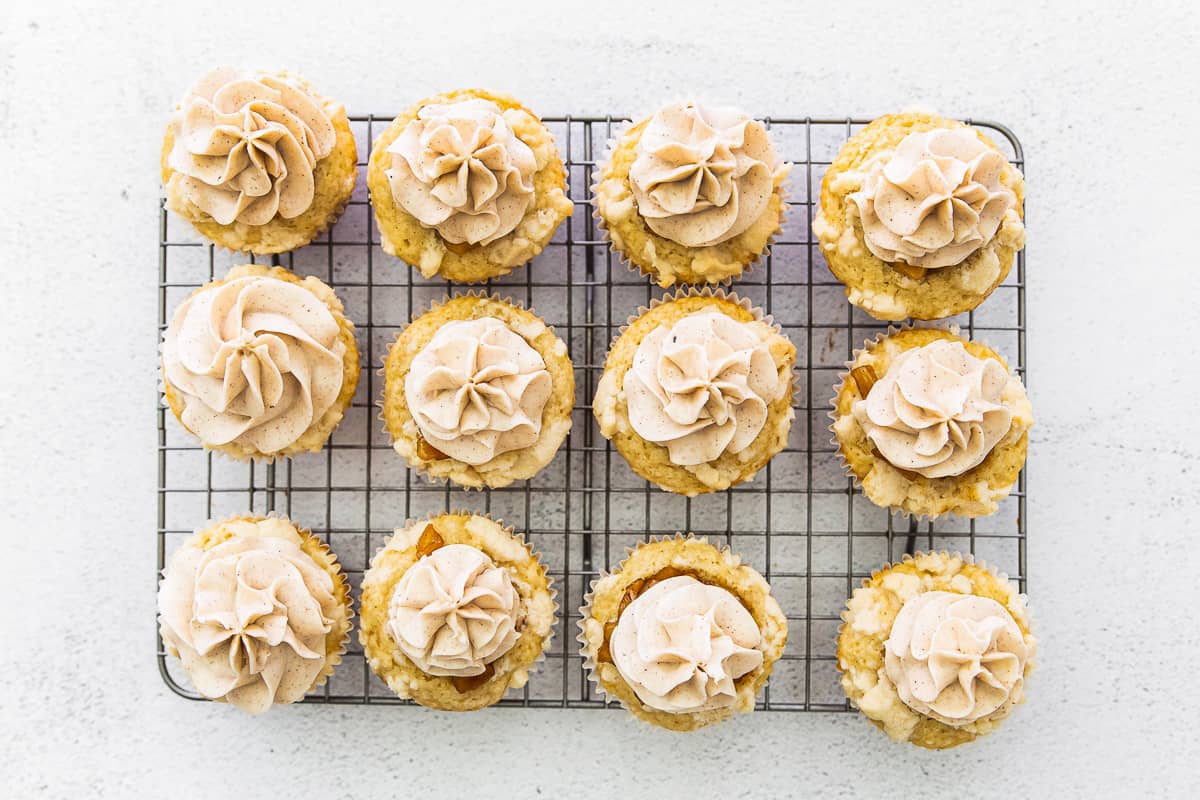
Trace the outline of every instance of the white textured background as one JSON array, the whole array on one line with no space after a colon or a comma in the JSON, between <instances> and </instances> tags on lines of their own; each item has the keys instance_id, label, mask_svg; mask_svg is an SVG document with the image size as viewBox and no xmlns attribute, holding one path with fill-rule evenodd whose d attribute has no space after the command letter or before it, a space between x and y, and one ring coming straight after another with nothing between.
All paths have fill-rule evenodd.
<instances>
[{"instance_id":1,"label":"white textured background","mask_svg":"<svg viewBox=\"0 0 1200 800\"><path fill-rule=\"evenodd\" d=\"M291 3L112 3L68 11L51 2L8 3L0 14L0 477L4 545L0 571L0 737L6 797L267 797L294 794L392 796L908 796L1182 796L1200 775L1195 678L1200 649L1194 569L1200 540L1198 373L1197 140L1198 17L1193 3L1103 3L919 4L692 2L651 14L649 2L551 3ZM1029 180L1029 378L1038 421L1031 446L1029 577L1042 648L1028 703L993 737L940 755L893 744L855 715L760 714L685 737L649 729L619 713L503 710L460 716L397 708L297 707L252 719L223 706L183 702L164 689L154 664L155 436L148 398L155 382L157 153L168 110L199 74L220 62L294 68L355 112L396 110L435 91L473 84L509 91L543 114L642 110L665 97L691 92L775 115L875 115L913 105L1008 123L1024 142Z\"/></svg>"}]
</instances>

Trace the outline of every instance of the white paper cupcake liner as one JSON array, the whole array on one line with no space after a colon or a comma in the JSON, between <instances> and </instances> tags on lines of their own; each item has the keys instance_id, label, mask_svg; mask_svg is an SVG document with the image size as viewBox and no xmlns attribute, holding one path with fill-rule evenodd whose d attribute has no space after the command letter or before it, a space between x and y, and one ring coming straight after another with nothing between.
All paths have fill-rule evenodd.
<instances>
[{"instance_id":1,"label":"white paper cupcake liner","mask_svg":"<svg viewBox=\"0 0 1200 800\"><path fill-rule=\"evenodd\" d=\"M551 605L551 624L543 640L541 650L535 659L522 669L526 673L525 681L519 684L509 684L509 688L521 688L539 669L551 647L559 617L560 606L557 601L558 591L556 583L545 561L527 537L488 512L482 512L466 509L452 509L439 512L431 512L425 516L408 518L403 525L395 528L384 544L372 555L368 571L375 568L375 563L380 554L387 550L399 530L409 529L419 524L430 523L441 517L451 515L464 515L483 518L493 522L512 538L519 542L545 577ZM367 650L369 644L364 629L360 626L356 636L364 651L364 656L373 673L386 683L385 679L378 673ZM403 694L390 684L388 685L391 690L404 699L411 699L410 694ZM405 663L419 670L403 653L392 654L403 659Z\"/></svg>"},{"instance_id":2,"label":"white paper cupcake liner","mask_svg":"<svg viewBox=\"0 0 1200 800\"><path fill-rule=\"evenodd\" d=\"M660 108L669 104L684 101L690 98L673 98L657 105L647 113L636 115L630 120L623 120L614 124L612 134L605 142L603 153L597 164L589 190L593 217L609 246L609 250L629 272L640 277L648 278L662 289L670 290L679 286L729 286L736 280L752 275L758 264L766 262L778 237L786 225L789 211L787 177L794 165L781 160L779 167L786 170L773 191L780 195L781 205L780 218L776 229L769 237L760 254L738 272L715 280L690 283L675 281L665 286L659 283L657 270L649 270L634 263L626 251L613 240L606 219L601 213L598 202L599 188L612 161L614 153L631 128L650 118Z\"/></svg>"},{"instance_id":3,"label":"white paper cupcake liner","mask_svg":"<svg viewBox=\"0 0 1200 800\"><path fill-rule=\"evenodd\" d=\"M850 359L844 362L844 369L838 372L826 416L831 421L827 429L832 436L828 443L834 447L842 471L852 482L854 488L874 503L867 495L859 478L850 467L843 452L841 443L836 434L835 425L840 418L837 413L837 404L842 387L849 378L851 369L861 356L888 338L912 330L942 330L967 341L976 342L992 349L984 340L977 338L968 340L962 336L960 327L956 325L945 326L938 321L910 321L898 324L889 324L886 330L877 332L874 336L865 340L862 347L854 349ZM959 519L967 521L973 519L950 512L943 514L917 514L903 508L892 506L881 506L875 502L876 506L898 514L908 521L919 524L941 519Z\"/></svg>"},{"instance_id":4,"label":"white paper cupcake liner","mask_svg":"<svg viewBox=\"0 0 1200 800\"><path fill-rule=\"evenodd\" d=\"M559 337L554 327L539 316L532 305L528 307L509 296L501 296L494 291L480 288L456 295L444 294L441 299L431 301L428 307L419 313L415 312L409 323L399 330L380 358L380 362L375 374L381 378L380 383L386 395L386 367L392 349L407 329L420 318L454 299L468 297L504 303L527 312L536 317L547 330L567 346L568 360L570 359L570 345ZM384 408L385 400L381 396L375 404L378 409L377 419L382 423L382 431L388 438L394 452L404 460L407 466L415 472L430 485L444 485L448 483L467 491L482 491L489 487L485 484L477 487L463 484L453 481L448 477L437 476L429 473L423 465L412 463L395 449L396 440L388 427ZM568 421L568 427L564 442L569 435L573 420L573 415Z\"/></svg>"}]
</instances>

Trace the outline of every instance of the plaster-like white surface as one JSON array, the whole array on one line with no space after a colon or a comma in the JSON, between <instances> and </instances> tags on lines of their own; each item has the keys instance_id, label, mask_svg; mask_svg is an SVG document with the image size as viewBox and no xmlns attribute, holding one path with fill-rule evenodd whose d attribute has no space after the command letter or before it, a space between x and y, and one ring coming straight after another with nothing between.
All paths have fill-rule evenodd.
<instances>
[{"instance_id":1,"label":"plaster-like white surface","mask_svg":"<svg viewBox=\"0 0 1200 800\"><path fill-rule=\"evenodd\" d=\"M0 593L0 743L4 796L140 797L403 796L910 796L929 788L931 796L1184 796L1200 770L1195 675L1200 649L1194 580L1200 511L1197 323L1200 271L1197 256L1197 14L1194 3L1033 4L903 3L692 2L652 13L648 2L557 3L308 3L109 3L68 11L51 2L7 3L0 19L0 326L0 484L4 524ZM513 92L544 114L645 109L663 97L695 92L778 115L875 115L913 104L1008 123L1024 141L1029 179L1029 383L1039 421L1031 445L1030 585L1043 645L1028 704L994 737L942 755L894 745L855 715L762 714L685 737L650 730L617 713L502 710L463 717L412 709L301 707L250 719L226 707L180 701L163 687L153 661L155 440L149 401L156 377L155 209L161 129L176 97L208 66L227 62L294 67L355 111L388 111L440 89L479 84Z\"/></svg>"}]
</instances>

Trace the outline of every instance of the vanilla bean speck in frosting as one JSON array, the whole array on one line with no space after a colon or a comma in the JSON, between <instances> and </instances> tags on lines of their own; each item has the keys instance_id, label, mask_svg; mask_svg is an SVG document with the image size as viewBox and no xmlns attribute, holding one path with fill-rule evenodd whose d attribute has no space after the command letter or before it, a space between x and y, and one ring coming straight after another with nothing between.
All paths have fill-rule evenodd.
<instances>
[{"instance_id":1,"label":"vanilla bean speck in frosting","mask_svg":"<svg viewBox=\"0 0 1200 800\"><path fill-rule=\"evenodd\" d=\"M438 451L470 465L481 465L503 453L533 445L542 431L542 413L551 395L552 381L543 358L525 339L496 318L446 322L414 359L405 380L405 399L422 436Z\"/></svg>"},{"instance_id":2,"label":"vanilla bean speck in frosting","mask_svg":"<svg viewBox=\"0 0 1200 800\"><path fill-rule=\"evenodd\" d=\"M1016 209L1017 195L1000 181L1007 164L1005 157L985 143L970 128L938 129L908 134L894 150L882 154L864 167L865 174L862 189L848 196L847 212L860 218L867 247L878 259L928 268L939 268L958 264L992 240L1003 223L1023 236L1023 225Z\"/></svg>"},{"instance_id":3,"label":"vanilla bean speck in frosting","mask_svg":"<svg viewBox=\"0 0 1200 800\"><path fill-rule=\"evenodd\" d=\"M514 133L514 123L527 112L517 109L503 110L489 99L473 98L450 103L424 106L386 151L391 155L391 167L386 170L394 200L424 226L435 229L449 243L487 245L515 230L534 199L534 175L538 168L533 150Z\"/></svg>"},{"instance_id":4,"label":"vanilla bean speck in frosting","mask_svg":"<svg viewBox=\"0 0 1200 800\"><path fill-rule=\"evenodd\" d=\"M287 76L230 68L218 68L205 75L188 93L171 122L173 144L166 161L174 172L169 182L184 200L194 205L221 224L263 225L278 217L289 219L302 215L312 204L315 193L314 171L318 161L330 154L336 142L336 132L323 101L301 82Z\"/></svg>"},{"instance_id":5,"label":"vanilla bean speck in frosting","mask_svg":"<svg viewBox=\"0 0 1200 800\"><path fill-rule=\"evenodd\" d=\"M777 399L786 389L786 379L780 376L768 347L751 326L717 312L695 312L668 327L661 325L644 337L623 380L630 424L641 438L666 446L672 463L686 467L712 462L726 452L737 453L752 443L767 421L769 403Z\"/></svg>"},{"instance_id":6,"label":"vanilla bean speck in frosting","mask_svg":"<svg viewBox=\"0 0 1200 800\"><path fill-rule=\"evenodd\" d=\"M885 670L902 701L912 710L959 728L1017 704L1021 697L1027 649L1023 635L1009 611L993 599L942 591L921 592L905 602L895 620L885 647Z\"/></svg>"},{"instance_id":7,"label":"vanilla bean speck in frosting","mask_svg":"<svg viewBox=\"0 0 1200 800\"><path fill-rule=\"evenodd\" d=\"M621 614L610 641L613 664L645 705L671 713L688 713L729 706L737 699L736 680L762 666L761 633L754 619L731 592L721 587L704 584L690 576L677 576L656 583L633 600Z\"/></svg>"},{"instance_id":8,"label":"vanilla bean speck in frosting","mask_svg":"<svg viewBox=\"0 0 1200 800\"><path fill-rule=\"evenodd\" d=\"M853 415L884 459L896 467L931 478L961 475L981 463L1011 429L1013 412L1004 402L1003 393L1012 381L1023 396L1024 390L999 361L989 358L979 359L968 352L961 342L942 339L898 354L864 399L853 402Z\"/></svg>"},{"instance_id":9,"label":"vanilla bean speck in frosting","mask_svg":"<svg viewBox=\"0 0 1200 800\"><path fill-rule=\"evenodd\" d=\"M507 572L495 564L488 555L469 545L451 543L423 557L405 573L393 592L389 605L387 631L400 650L424 673L440 676L475 676L483 673L487 665L510 651L517 641L524 614L520 596Z\"/></svg>"},{"instance_id":10,"label":"vanilla bean speck in frosting","mask_svg":"<svg viewBox=\"0 0 1200 800\"><path fill-rule=\"evenodd\" d=\"M233 520L220 524L235 535L207 550L187 542L170 558L158 596L161 631L165 646L177 653L196 690L209 699L222 699L247 712L260 713L274 705L296 702L306 694L327 666L326 637L346 616L336 597L334 579L301 548L301 535L286 519L270 518L259 520Z\"/></svg>"},{"instance_id":11,"label":"vanilla bean speck in frosting","mask_svg":"<svg viewBox=\"0 0 1200 800\"><path fill-rule=\"evenodd\" d=\"M236 278L196 292L178 307L163 338L163 377L183 399L182 423L208 446L235 443L268 455L286 449L322 418L339 397L344 381L343 359L346 351L337 319L322 300L301 285L263 275Z\"/></svg>"},{"instance_id":12,"label":"vanilla bean speck in frosting","mask_svg":"<svg viewBox=\"0 0 1200 800\"><path fill-rule=\"evenodd\" d=\"M696 247L713 245L731 239L747 229L766 212L776 182L790 167L779 162L763 124L734 108L701 106L691 101L670 104L654 114L642 133L628 177L639 213L653 232L682 245Z\"/></svg>"}]
</instances>

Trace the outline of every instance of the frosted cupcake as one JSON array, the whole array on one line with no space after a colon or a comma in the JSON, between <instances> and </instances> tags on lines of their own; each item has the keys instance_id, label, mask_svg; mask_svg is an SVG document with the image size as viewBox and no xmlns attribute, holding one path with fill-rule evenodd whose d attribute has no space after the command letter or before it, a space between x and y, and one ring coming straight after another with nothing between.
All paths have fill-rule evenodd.
<instances>
[{"instance_id":1,"label":"frosted cupcake","mask_svg":"<svg viewBox=\"0 0 1200 800\"><path fill-rule=\"evenodd\" d=\"M478 282L500 276L531 260L545 247L562 221L571 215L574 206L566 192L565 170L551 133L533 113L508 96L477 90L462 90L430 97L396 118L374 144L369 163L368 182L384 251L403 259L427 277L439 276L458 282Z\"/></svg>"},{"instance_id":2,"label":"frosted cupcake","mask_svg":"<svg viewBox=\"0 0 1200 800\"><path fill-rule=\"evenodd\" d=\"M168 208L192 224L204 237L229 250L268 254L293 250L310 242L337 219L351 195L357 176L357 149L343 106L319 95L307 82L286 72L268 72L221 67L206 74L187 93L168 126L162 150L162 176Z\"/></svg>"},{"instance_id":3,"label":"frosted cupcake","mask_svg":"<svg viewBox=\"0 0 1200 800\"><path fill-rule=\"evenodd\" d=\"M272 458L321 449L343 417L354 396L360 369L353 324L344 316L342 304L330 287L314 277L302 278L282 268L248 264L234 267L225 277L199 288L175 310L165 333L162 348L162 370L165 398L176 418L206 447L237 458Z\"/></svg>"},{"instance_id":4,"label":"frosted cupcake","mask_svg":"<svg viewBox=\"0 0 1200 800\"><path fill-rule=\"evenodd\" d=\"M837 654L842 686L851 702L875 725L897 741L906 741L930 749L947 749L993 732L1024 698L1024 684L1032 668L1036 647L1025 598L1005 576L996 574L967 557L940 552L906 556L901 563L885 566L855 590L842 615Z\"/></svg>"},{"instance_id":5,"label":"frosted cupcake","mask_svg":"<svg viewBox=\"0 0 1200 800\"><path fill-rule=\"evenodd\" d=\"M1025 240L1023 220L1024 179L981 130L936 115L909 113L881 117L850 138L828 169L822 182L820 210L812 226L832 273L845 284L848 300L880 320L939 319L974 309L1003 282Z\"/></svg>"},{"instance_id":6,"label":"frosted cupcake","mask_svg":"<svg viewBox=\"0 0 1200 800\"><path fill-rule=\"evenodd\" d=\"M755 700L787 643L787 621L762 576L730 552L690 537L652 541L633 549L617 571L594 581L583 608L579 640L590 677L605 694L618 700L636 716L656 726L679 731L694 730L754 709Z\"/></svg>"},{"instance_id":7,"label":"frosted cupcake","mask_svg":"<svg viewBox=\"0 0 1200 800\"><path fill-rule=\"evenodd\" d=\"M1017 482L1026 458L1029 430L1033 423L1032 409L1022 384L998 354L979 342L970 342L942 329L911 329L892 332L857 352L833 399L832 428L841 458L873 503L931 519L948 512L965 518L994 514Z\"/></svg>"},{"instance_id":8,"label":"frosted cupcake","mask_svg":"<svg viewBox=\"0 0 1200 800\"><path fill-rule=\"evenodd\" d=\"M691 496L721 490L749 479L786 445L793 415L791 404L795 347L776 326L740 298L719 291L684 291L656 303L628 323L610 349L592 405L601 430L637 474L666 490Z\"/></svg>"},{"instance_id":9,"label":"frosted cupcake","mask_svg":"<svg viewBox=\"0 0 1200 800\"><path fill-rule=\"evenodd\" d=\"M272 706L294 703L322 684L334 670L346 648L351 621L349 587L332 552L314 536L284 518L244 516L212 524L187 539L169 559L158 593L160 634L168 654L178 659L198 692L209 699L229 703L248 713L262 713Z\"/></svg>"},{"instance_id":10,"label":"frosted cupcake","mask_svg":"<svg viewBox=\"0 0 1200 800\"><path fill-rule=\"evenodd\" d=\"M551 639L555 613L554 595L544 568L523 540L489 517L463 513L441 515L400 527L373 560L362 584L360 639L370 666L397 695L429 707L454 711L477 710L497 703L508 689L523 687Z\"/></svg>"},{"instance_id":11,"label":"frosted cupcake","mask_svg":"<svg viewBox=\"0 0 1200 800\"><path fill-rule=\"evenodd\" d=\"M602 165L595 189L596 212L614 248L642 272L664 287L679 283L713 283L735 278L767 251L770 241L781 226L785 206L782 185L791 165L779 160L764 125L737 109L702 105L688 101L670 104L624 131L614 144L608 161Z\"/></svg>"},{"instance_id":12,"label":"frosted cupcake","mask_svg":"<svg viewBox=\"0 0 1200 800\"><path fill-rule=\"evenodd\" d=\"M495 297L470 294L434 306L405 329L391 347L386 360L383 416L396 451L413 467L434 478L450 480L461 486L498 488L535 475L553 459L571 427L575 385L573 367L565 344L533 313Z\"/></svg>"}]
</instances>

